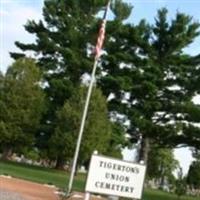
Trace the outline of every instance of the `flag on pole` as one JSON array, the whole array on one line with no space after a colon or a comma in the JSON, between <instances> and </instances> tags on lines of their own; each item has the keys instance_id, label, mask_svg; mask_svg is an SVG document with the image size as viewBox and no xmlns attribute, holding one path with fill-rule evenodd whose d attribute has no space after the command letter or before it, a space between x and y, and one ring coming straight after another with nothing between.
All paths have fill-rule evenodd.
<instances>
[{"instance_id":1,"label":"flag on pole","mask_svg":"<svg viewBox=\"0 0 200 200\"><path fill-rule=\"evenodd\" d=\"M101 53L101 52L105 38L105 31L106 21L105 18L102 22L99 32L96 45L95 50L95 55L96 53L95 57L98 58L100 57Z\"/></svg>"},{"instance_id":2,"label":"flag on pole","mask_svg":"<svg viewBox=\"0 0 200 200\"><path fill-rule=\"evenodd\" d=\"M99 32L96 45L95 48L95 59L98 59L100 57L101 53L101 52L105 38L105 34L106 24L107 20L106 22L106 18L108 11L108 10L110 6L111 1L109 0L108 0L107 7L106 5L105 11L102 22Z\"/></svg>"},{"instance_id":3,"label":"flag on pole","mask_svg":"<svg viewBox=\"0 0 200 200\"><path fill-rule=\"evenodd\" d=\"M101 49L102 49L105 37L106 19L107 14L110 4L110 2L112 1L108 0L108 4L107 4L103 18L103 19L99 32L97 40L97 43L94 49L95 57L93 68L91 76L91 79L85 103L85 105L83 113L80 127L78 137L75 151L74 156L72 168L70 177L69 181L68 190L68 195L71 193L75 172L77 166L77 162L80 149L81 142L84 128L88 110L90 98L91 97L92 89L95 77L95 74L98 62L98 58L99 58L101 53Z\"/></svg>"}]
</instances>

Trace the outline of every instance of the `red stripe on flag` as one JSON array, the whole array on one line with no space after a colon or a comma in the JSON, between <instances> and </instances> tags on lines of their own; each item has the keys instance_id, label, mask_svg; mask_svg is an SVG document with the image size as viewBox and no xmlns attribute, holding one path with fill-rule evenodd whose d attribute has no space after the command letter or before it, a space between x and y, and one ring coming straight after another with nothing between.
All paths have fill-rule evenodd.
<instances>
[{"instance_id":1,"label":"red stripe on flag","mask_svg":"<svg viewBox=\"0 0 200 200\"><path fill-rule=\"evenodd\" d=\"M101 49L102 49L105 37L105 30L106 20L103 20L102 25L101 23L101 28L100 28L97 40L97 43L95 49L96 57L98 58L100 57Z\"/></svg>"}]
</instances>

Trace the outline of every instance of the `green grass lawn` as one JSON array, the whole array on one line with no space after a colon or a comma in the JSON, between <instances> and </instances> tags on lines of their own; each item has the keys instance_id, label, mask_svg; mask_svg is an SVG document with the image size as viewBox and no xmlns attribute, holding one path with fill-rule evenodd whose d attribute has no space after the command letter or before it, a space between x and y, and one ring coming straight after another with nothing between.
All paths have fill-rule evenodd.
<instances>
[{"instance_id":1,"label":"green grass lawn","mask_svg":"<svg viewBox=\"0 0 200 200\"><path fill-rule=\"evenodd\" d=\"M3 175L10 175L10 176L19 178L32 181L34 182L41 183L52 184L62 189L66 189L67 187L68 182L69 178L69 173L68 173L64 171L46 168L37 166L33 166L26 164L17 163L6 161L0 161L0 174ZM78 174L75 178L73 190L83 191L85 182L86 176L87 175L82 174Z\"/></svg>"},{"instance_id":2,"label":"green grass lawn","mask_svg":"<svg viewBox=\"0 0 200 200\"><path fill-rule=\"evenodd\" d=\"M167 193L167 192L160 191L158 190L154 190L146 189L144 193L144 198L142 199L146 200L199 200L199 198L195 197L197 198L185 196L180 198L181 199L178 199L176 195Z\"/></svg>"},{"instance_id":3,"label":"green grass lawn","mask_svg":"<svg viewBox=\"0 0 200 200\"><path fill-rule=\"evenodd\" d=\"M8 175L19 178L32 181L34 182L52 184L62 189L66 189L67 187L68 182L69 178L69 173L63 171L52 169L24 164L22 164L11 162L0 161L0 175ZM143 200L177 200L177 199L176 195L156 190L154 190L146 189L143 196ZM75 178L73 189L74 190L79 191L83 191L85 185L86 175L82 174L78 174ZM200 198L185 197L181 197L181 200L197 200Z\"/></svg>"}]
</instances>

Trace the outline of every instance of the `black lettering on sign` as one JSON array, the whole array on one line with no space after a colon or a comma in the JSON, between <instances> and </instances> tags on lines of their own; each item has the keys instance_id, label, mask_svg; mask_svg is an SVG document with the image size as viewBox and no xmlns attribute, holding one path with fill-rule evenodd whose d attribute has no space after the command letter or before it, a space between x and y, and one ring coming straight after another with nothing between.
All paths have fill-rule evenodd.
<instances>
[{"instance_id":1,"label":"black lettering on sign","mask_svg":"<svg viewBox=\"0 0 200 200\"><path fill-rule=\"evenodd\" d=\"M127 176L125 176L117 174L109 173L105 173L105 177L106 179L118 181L123 182L129 182L130 180L131 179Z\"/></svg>"},{"instance_id":2,"label":"black lettering on sign","mask_svg":"<svg viewBox=\"0 0 200 200\"><path fill-rule=\"evenodd\" d=\"M139 168L137 167L131 167L127 166L114 163L110 162L108 162L100 161L100 165L99 163L100 167L101 167L114 170L124 172L130 173L134 173L138 174L139 172Z\"/></svg>"},{"instance_id":3,"label":"black lettering on sign","mask_svg":"<svg viewBox=\"0 0 200 200\"><path fill-rule=\"evenodd\" d=\"M103 161L100 161L100 167L102 167L103 163Z\"/></svg>"},{"instance_id":4,"label":"black lettering on sign","mask_svg":"<svg viewBox=\"0 0 200 200\"><path fill-rule=\"evenodd\" d=\"M95 187L99 189L104 189L123 192L128 193L133 193L134 191L134 187L131 187L123 185L117 184L113 184L105 182L101 182L97 181L96 183L95 181Z\"/></svg>"},{"instance_id":5,"label":"black lettering on sign","mask_svg":"<svg viewBox=\"0 0 200 200\"><path fill-rule=\"evenodd\" d=\"M108 183L105 184L105 189L110 189L111 185Z\"/></svg>"},{"instance_id":6,"label":"black lettering on sign","mask_svg":"<svg viewBox=\"0 0 200 200\"><path fill-rule=\"evenodd\" d=\"M134 189L134 187L130 187L130 193L133 193Z\"/></svg>"},{"instance_id":7,"label":"black lettering on sign","mask_svg":"<svg viewBox=\"0 0 200 200\"><path fill-rule=\"evenodd\" d=\"M100 186L100 182L96 182L95 185L96 188L99 188Z\"/></svg>"}]
</instances>

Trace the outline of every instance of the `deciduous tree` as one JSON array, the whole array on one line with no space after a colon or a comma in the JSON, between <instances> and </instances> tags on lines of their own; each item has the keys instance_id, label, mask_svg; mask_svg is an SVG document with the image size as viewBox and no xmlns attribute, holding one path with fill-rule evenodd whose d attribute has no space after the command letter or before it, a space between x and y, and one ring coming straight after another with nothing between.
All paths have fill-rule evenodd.
<instances>
[{"instance_id":1,"label":"deciduous tree","mask_svg":"<svg viewBox=\"0 0 200 200\"><path fill-rule=\"evenodd\" d=\"M157 148L154 146L155 147L151 147L151 149L149 152L149 159L147 171L147 174L150 179L156 179L159 184L160 188L163 188L166 183L169 184L170 184L172 178L173 179L175 180L175 178L173 174L174 170L178 168L179 164L177 160L175 160L173 152L173 150L164 148Z\"/></svg>"},{"instance_id":2,"label":"deciduous tree","mask_svg":"<svg viewBox=\"0 0 200 200\"><path fill-rule=\"evenodd\" d=\"M44 94L41 88L40 84L41 78L41 74L38 68L33 60L24 58L18 60L9 67L5 75L1 80L0 87L0 139L0 146L3 152L3 157L6 158L11 155L13 150L16 152L25 146L34 144L34 137L39 125L42 113L44 112Z\"/></svg>"}]
</instances>

